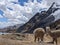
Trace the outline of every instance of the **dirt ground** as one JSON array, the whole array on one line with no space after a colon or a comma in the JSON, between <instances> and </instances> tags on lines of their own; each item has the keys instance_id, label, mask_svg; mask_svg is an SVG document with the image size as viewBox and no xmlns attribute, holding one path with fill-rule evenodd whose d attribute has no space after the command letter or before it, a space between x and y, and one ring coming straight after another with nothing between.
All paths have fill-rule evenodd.
<instances>
[{"instance_id":1,"label":"dirt ground","mask_svg":"<svg viewBox=\"0 0 60 45\"><path fill-rule=\"evenodd\" d=\"M34 38L33 34L25 34L21 35L23 34L18 35L14 34L7 34L5 35L0 35L0 45L57 45L54 43L55 44L48 43L46 42L51 42L52 40L53 39L49 36L45 37L47 36L44 36L44 42L36 42L38 41L34 42ZM58 38L58 45L60 45L60 38Z\"/></svg>"}]
</instances>

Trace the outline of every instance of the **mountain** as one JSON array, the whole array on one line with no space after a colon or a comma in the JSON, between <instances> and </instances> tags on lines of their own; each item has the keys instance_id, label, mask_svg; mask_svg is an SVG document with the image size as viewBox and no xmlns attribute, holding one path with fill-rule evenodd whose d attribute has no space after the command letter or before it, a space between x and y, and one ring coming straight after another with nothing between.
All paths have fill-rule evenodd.
<instances>
[{"instance_id":1,"label":"mountain","mask_svg":"<svg viewBox=\"0 0 60 45\"><path fill-rule=\"evenodd\" d=\"M38 28L39 27L43 27L44 28L50 24L55 20L55 17L52 15L50 15L59 9L60 8L52 8L55 3L54 1L50 8L46 11L41 11L41 13L37 13L25 24L19 27L16 32L26 32L24 33L28 32L26 33L32 33L34 29Z\"/></svg>"},{"instance_id":2,"label":"mountain","mask_svg":"<svg viewBox=\"0 0 60 45\"><path fill-rule=\"evenodd\" d=\"M56 29L60 29L60 19L57 20L49 25L52 30L53 28Z\"/></svg>"},{"instance_id":3,"label":"mountain","mask_svg":"<svg viewBox=\"0 0 60 45\"><path fill-rule=\"evenodd\" d=\"M11 32L14 32L22 25L24 24L15 24L17 25L10 26L0 29L0 32L9 32L7 33Z\"/></svg>"}]
</instances>

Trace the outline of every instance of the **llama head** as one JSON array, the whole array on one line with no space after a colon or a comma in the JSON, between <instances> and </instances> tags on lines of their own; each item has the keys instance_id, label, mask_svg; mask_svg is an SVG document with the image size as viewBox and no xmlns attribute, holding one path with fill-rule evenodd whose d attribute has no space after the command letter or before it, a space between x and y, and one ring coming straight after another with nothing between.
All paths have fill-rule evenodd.
<instances>
[{"instance_id":1,"label":"llama head","mask_svg":"<svg viewBox=\"0 0 60 45\"><path fill-rule=\"evenodd\" d=\"M51 31L50 32L50 27L46 27L46 36L48 36Z\"/></svg>"}]
</instances>

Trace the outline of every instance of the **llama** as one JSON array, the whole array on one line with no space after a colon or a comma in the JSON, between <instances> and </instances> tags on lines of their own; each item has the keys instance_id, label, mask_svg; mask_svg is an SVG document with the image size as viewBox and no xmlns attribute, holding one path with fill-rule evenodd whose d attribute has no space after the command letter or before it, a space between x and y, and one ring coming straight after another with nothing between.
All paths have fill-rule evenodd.
<instances>
[{"instance_id":1,"label":"llama","mask_svg":"<svg viewBox=\"0 0 60 45\"><path fill-rule=\"evenodd\" d=\"M51 36L53 40L52 42L53 44L55 40L56 44L57 45L57 38L60 37L60 30L55 30L51 31L50 27L46 27L46 32L47 30L46 34Z\"/></svg>"},{"instance_id":2,"label":"llama","mask_svg":"<svg viewBox=\"0 0 60 45\"><path fill-rule=\"evenodd\" d=\"M37 28L33 31L35 39L34 38L35 43L37 38L38 39L38 43L40 38L42 42L43 40L43 39L45 32L43 28Z\"/></svg>"}]
</instances>

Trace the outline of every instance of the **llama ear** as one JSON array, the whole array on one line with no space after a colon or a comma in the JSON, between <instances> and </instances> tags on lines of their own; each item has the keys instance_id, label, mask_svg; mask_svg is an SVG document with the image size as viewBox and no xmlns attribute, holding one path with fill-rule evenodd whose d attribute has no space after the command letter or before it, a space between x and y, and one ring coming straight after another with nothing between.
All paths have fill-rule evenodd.
<instances>
[{"instance_id":1,"label":"llama ear","mask_svg":"<svg viewBox=\"0 0 60 45\"><path fill-rule=\"evenodd\" d=\"M48 32L47 26L46 28L46 32Z\"/></svg>"}]
</instances>

